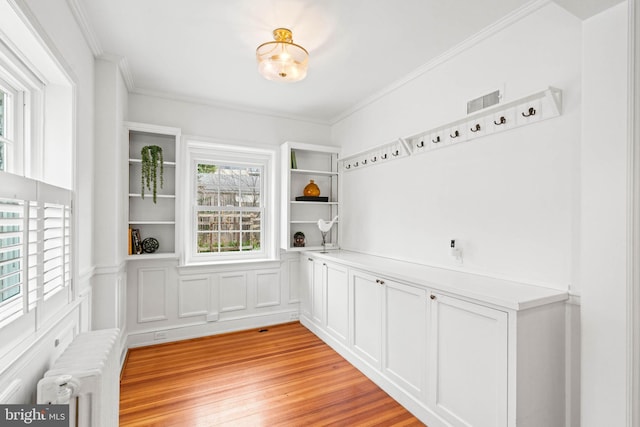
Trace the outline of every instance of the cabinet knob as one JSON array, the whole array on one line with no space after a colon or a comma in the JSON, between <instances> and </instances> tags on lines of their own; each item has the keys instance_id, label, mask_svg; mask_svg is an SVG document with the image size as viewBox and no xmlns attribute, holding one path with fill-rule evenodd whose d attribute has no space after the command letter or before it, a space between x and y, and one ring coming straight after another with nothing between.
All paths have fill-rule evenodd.
<instances>
[{"instance_id":1,"label":"cabinet knob","mask_svg":"<svg viewBox=\"0 0 640 427\"><path fill-rule=\"evenodd\" d=\"M436 299L436 295L432 294L430 295L430 299L435 300Z\"/></svg>"},{"instance_id":2,"label":"cabinet knob","mask_svg":"<svg viewBox=\"0 0 640 427\"><path fill-rule=\"evenodd\" d=\"M313 259L312 258L308 258L308 261L313 261Z\"/></svg>"},{"instance_id":3,"label":"cabinet knob","mask_svg":"<svg viewBox=\"0 0 640 427\"><path fill-rule=\"evenodd\" d=\"M381 285L385 283L384 281L380 279L376 279L376 283L381 284Z\"/></svg>"},{"instance_id":4,"label":"cabinet knob","mask_svg":"<svg viewBox=\"0 0 640 427\"><path fill-rule=\"evenodd\" d=\"M325 263L323 263L323 266L327 266L327 264Z\"/></svg>"}]
</instances>

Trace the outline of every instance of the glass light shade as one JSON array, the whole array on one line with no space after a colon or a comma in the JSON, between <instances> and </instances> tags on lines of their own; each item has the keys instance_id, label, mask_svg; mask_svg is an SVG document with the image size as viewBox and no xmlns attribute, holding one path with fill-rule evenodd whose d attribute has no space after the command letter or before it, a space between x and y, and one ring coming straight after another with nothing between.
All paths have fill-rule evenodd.
<instances>
[{"instance_id":1,"label":"glass light shade","mask_svg":"<svg viewBox=\"0 0 640 427\"><path fill-rule=\"evenodd\" d=\"M259 46L256 51L256 56L258 63L258 70L266 79L275 81L292 82L298 81L303 79L307 76L308 60L308 52L302 47L292 42L292 34L290 30L282 28L277 28L273 33L275 41L265 43Z\"/></svg>"}]
</instances>

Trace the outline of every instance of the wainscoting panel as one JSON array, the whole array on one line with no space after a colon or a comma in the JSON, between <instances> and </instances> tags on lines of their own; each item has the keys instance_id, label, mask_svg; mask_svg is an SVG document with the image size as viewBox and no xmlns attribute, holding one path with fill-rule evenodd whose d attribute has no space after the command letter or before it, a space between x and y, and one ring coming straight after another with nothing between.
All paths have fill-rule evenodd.
<instances>
[{"instance_id":1,"label":"wainscoting panel","mask_svg":"<svg viewBox=\"0 0 640 427\"><path fill-rule=\"evenodd\" d=\"M168 316L167 312L168 308L167 303L167 284L168 268L139 268L138 273L138 322L149 322L161 320L166 320Z\"/></svg>"},{"instance_id":2,"label":"wainscoting panel","mask_svg":"<svg viewBox=\"0 0 640 427\"><path fill-rule=\"evenodd\" d=\"M261 271L256 271L255 275L256 283L256 307L262 307L275 306L279 305L281 300L280 283L280 274L279 270L265 270Z\"/></svg>"},{"instance_id":3,"label":"wainscoting panel","mask_svg":"<svg viewBox=\"0 0 640 427\"><path fill-rule=\"evenodd\" d=\"M178 316L182 318L202 315L206 315L209 311L210 296L211 288L211 281L209 275L200 275L198 276L188 276L180 278L178 284Z\"/></svg>"},{"instance_id":4,"label":"wainscoting panel","mask_svg":"<svg viewBox=\"0 0 640 427\"><path fill-rule=\"evenodd\" d=\"M224 273L220 274L220 312L229 312L247 309L247 275L244 271L238 273Z\"/></svg>"},{"instance_id":5,"label":"wainscoting panel","mask_svg":"<svg viewBox=\"0 0 640 427\"><path fill-rule=\"evenodd\" d=\"M299 253L282 253L281 260L253 263L183 266L178 259L151 259L137 258L127 263L126 292L127 309L126 316L126 344L129 348L247 329L288 322L299 318L299 282L298 277Z\"/></svg>"}]
</instances>

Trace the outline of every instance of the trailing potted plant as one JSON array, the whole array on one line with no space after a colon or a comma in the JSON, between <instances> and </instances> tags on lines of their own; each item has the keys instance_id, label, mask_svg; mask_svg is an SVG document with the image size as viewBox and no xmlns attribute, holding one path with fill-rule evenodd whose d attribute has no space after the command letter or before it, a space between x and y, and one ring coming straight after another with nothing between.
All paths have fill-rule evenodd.
<instances>
[{"instance_id":1,"label":"trailing potted plant","mask_svg":"<svg viewBox=\"0 0 640 427\"><path fill-rule=\"evenodd\" d=\"M141 196L144 200L145 187L153 192L153 202L156 203L157 191L158 165L159 167L160 188L163 188L163 157L162 148L156 145L151 145L147 146L144 146L141 151L141 166L142 170L141 177Z\"/></svg>"}]
</instances>

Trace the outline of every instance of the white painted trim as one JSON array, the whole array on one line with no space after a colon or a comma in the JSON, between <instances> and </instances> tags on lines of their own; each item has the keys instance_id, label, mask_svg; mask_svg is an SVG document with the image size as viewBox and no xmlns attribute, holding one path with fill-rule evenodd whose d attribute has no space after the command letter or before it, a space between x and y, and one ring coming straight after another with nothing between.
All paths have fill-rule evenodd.
<instances>
[{"instance_id":1,"label":"white painted trim","mask_svg":"<svg viewBox=\"0 0 640 427\"><path fill-rule=\"evenodd\" d=\"M103 49L95 32L88 19L82 2L78 0L67 0L67 3L83 35L94 56L98 57L103 53Z\"/></svg>"},{"instance_id":2,"label":"white painted trim","mask_svg":"<svg viewBox=\"0 0 640 427\"><path fill-rule=\"evenodd\" d=\"M638 28L640 21L640 8L636 0L628 0L628 86L629 90L628 113L628 209L627 274L627 397L627 418L626 423L628 427L640 427L640 249L640 74L640 32Z\"/></svg>"},{"instance_id":3,"label":"white painted trim","mask_svg":"<svg viewBox=\"0 0 640 427\"><path fill-rule=\"evenodd\" d=\"M182 340L210 336L218 334L260 328L285 323L291 322L292 317L298 313L297 307L293 309L261 314L255 314L230 318L224 318L214 322L196 322L189 324L175 325L165 328L151 328L143 330L130 332L126 337L126 348L132 348ZM160 340L154 340L154 334L161 331L167 333L167 338Z\"/></svg>"},{"instance_id":4,"label":"white painted trim","mask_svg":"<svg viewBox=\"0 0 640 427\"><path fill-rule=\"evenodd\" d=\"M399 88L412 81L433 69L449 61L453 58L476 46L479 43L500 32L510 26L525 18L551 2L551 0L533 0L522 7L505 16L501 19L486 27L484 29L418 68L403 78L396 81L390 85L374 94L366 98L329 121L333 125L373 103L379 99L395 91Z\"/></svg>"},{"instance_id":5,"label":"white painted trim","mask_svg":"<svg viewBox=\"0 0 640 427\"><path fill-rule=\"evenodd\" d=\"M301 116L289 114L279 113L257 108L252 108L236 104L222 102L204 98L164 92L160 91L142 88L133 88L129 93L140 95L175 101L207 106L217 108L224 110L229 110L238 112L282 119L292 120L327 126L333 124L333 122L305 116Z\"/></svg>"}]
</instances>

